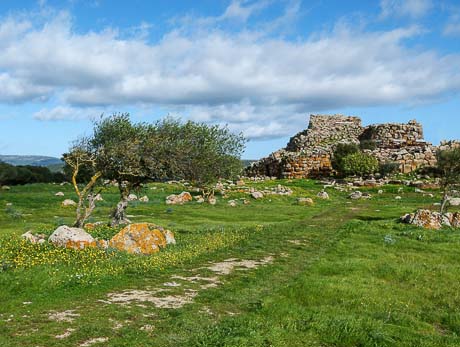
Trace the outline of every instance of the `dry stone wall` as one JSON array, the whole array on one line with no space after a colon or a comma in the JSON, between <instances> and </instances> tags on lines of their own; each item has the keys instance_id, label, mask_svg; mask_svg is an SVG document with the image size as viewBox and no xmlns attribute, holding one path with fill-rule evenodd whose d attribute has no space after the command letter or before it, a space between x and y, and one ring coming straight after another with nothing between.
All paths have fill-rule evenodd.
<instances>
[{"instance_id":1,"label":"dry stone wall","mask_svg":"<svg viewBox=\"0 0 460 347\"><path fill-rule=\"evenodd\" d=\"M337 143L354 143L358 144L365 141L374 143L376 148L365 150L366 152L376 157L380 163L398 163L400 173L409 173L423 166L436 166L436 159L435 155L437 148L423 140L423 128L421 124L413 120L406 124L390 123L373 125L362 127L360 118L340 115L311 115L308 128L292 137L286 147L275 152L253 164L245 170L247 176L267 176L281 178L305 178L331 175L333 171L331 161L333 152ZM440 148L450 148L454 146L460 146L460 142L450 141L441 144Z\"/></svg>"}]
</instances>

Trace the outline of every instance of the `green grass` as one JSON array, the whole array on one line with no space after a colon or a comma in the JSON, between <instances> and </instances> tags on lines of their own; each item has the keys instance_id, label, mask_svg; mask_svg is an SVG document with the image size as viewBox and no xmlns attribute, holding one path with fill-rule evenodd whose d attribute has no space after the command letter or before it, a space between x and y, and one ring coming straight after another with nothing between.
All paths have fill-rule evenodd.
<instances>
[{"instance_id":1,"label":"green grass","mask_svg":"<svg viewBox=\"0 0 460 347\"><path fill-rule=\"evenodd\" d=\"M163 202L166 196L187 189L178 185L156 184L137 194L149 196L150 203L132 203L128 209L131 220L153 222L172 229L179 243L151 257L137 257L115 252L57 250L50 246L34 246L18 242L17 236L29 229L50 232L59 224L72 222L74 210L60 207L62 199L74 197L70 186L40 185L14 187L8 192L0 191L0 258L4 271L0 270L0 346L77 346L92 338L105 337L109 339L93 346L361 346L460 346L460 291L457 286L460 275L460 230L427 231L397 223L398 217L419 207L429 207L439 199L439 192L434 191L434 199L416 192L410 187L386 186L382 195L377 194L377 189L361 189L374 195L371 200L355 201L347 200L347 193L328 189L331 200L325 201L314 198L323 187L312 179L251 184L260 188L283 184L294 190L293 196L272 196L232 208L220 197L216 206L191 203L180 206L168 206ZM196 296L187 304L177 309L156 307L152 302L133 302L124 306L107 302L109 293L121 293L126 290L152 291L168 288L155 296L184 296L185 288L196 291ZM245 271L238 268L226 275L218 275L218 286L202 289L203 282L180 282L182 287L164 287L175 276L217 276L207 267L230 258L258 261L273 256L273 261ZM99 204L93 221L105 221L117 197L116 189L102 192L105 201ZM50 312L72 310L77 314L73 322L57 322L49 319ZM316 203L311 207L295 205L296 197L312 197ZM69 328L75 329L66 338L56 339ZM245 197L242 193L231 193L229 199ZM65 198L54 197L56 191L64 191Z\"/></svg>"}]
</instances>

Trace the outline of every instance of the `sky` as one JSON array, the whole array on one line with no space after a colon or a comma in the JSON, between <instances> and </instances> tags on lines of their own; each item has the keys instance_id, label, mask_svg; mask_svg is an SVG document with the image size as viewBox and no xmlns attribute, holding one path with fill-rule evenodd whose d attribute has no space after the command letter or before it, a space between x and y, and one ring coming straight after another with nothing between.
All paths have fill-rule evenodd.
<instances>
[{"instance_id":1,"label":"sky","mask_svg":"<svg viewBox=\"0 0 460 347\"><path fill-rule=\"evenodd\" d=\"M242 132L249 141L243 158L257 159L285 146L290 137L307 127L310 114L340 114L361 116L364 125L387 122L406 122L415 118L424 125L426 139L435 144L444 139L460 139L460 0L229 0L130 0L1 0L0 5L0 154L46 155L59 157L76 138L91 133L93 121L102 115L129 112L135 122L152 122L167 116L226 126L235 132Z\"/></svg>"}]
</instances>

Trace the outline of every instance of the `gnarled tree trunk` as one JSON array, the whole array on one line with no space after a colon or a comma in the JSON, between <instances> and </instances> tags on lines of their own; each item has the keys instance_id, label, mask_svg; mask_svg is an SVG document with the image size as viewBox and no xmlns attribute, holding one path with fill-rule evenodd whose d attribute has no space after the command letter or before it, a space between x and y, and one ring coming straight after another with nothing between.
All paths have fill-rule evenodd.
<instances>
[{"instance_id":1,"label":"gnarled tree trunk","mask_svg":"<svg viewBox=\"0 0 460 347\"><path fill-rule=\"evenodd\" d=\"M129 224L130 222L126 217L126 210L128 206L128 202L129 202L128 198L130 191L130 186L124 182L118 182L119 189L120 193L120 200L115 208L112 212L110 226L114 227L125 224Z\"/></svg>"}]
</instances>

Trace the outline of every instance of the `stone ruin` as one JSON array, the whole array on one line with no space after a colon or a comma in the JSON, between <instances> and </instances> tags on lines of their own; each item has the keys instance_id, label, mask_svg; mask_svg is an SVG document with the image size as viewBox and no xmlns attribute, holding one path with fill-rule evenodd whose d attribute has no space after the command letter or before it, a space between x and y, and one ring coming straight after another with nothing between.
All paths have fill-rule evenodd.
<instances>
[{"instance_id":1,"label":"stone ruin","mask_svg":"<svg viewBox=\"0 0 460 347\"><path fill-rule=\"evenodd\" d=\"M357 144L372 143L372 147L363 151L376 157L380 163L397 163L401 173L410 173L422 167L428 167L436 165L436 153L437 147L423 140L423 128L415 119L406 124L396 123L390 123L371 125L363 127L359 117L339 115L311 115L308 128L291 138L287 146L252 164L247 168L245 174L250 177L261 177L266 176L280 178L300 178L323 177L333 174L331 160L335 147L340 143L353 143ZM446 147L458 142L441 143Z\"/></svg>"}]
</instances>

